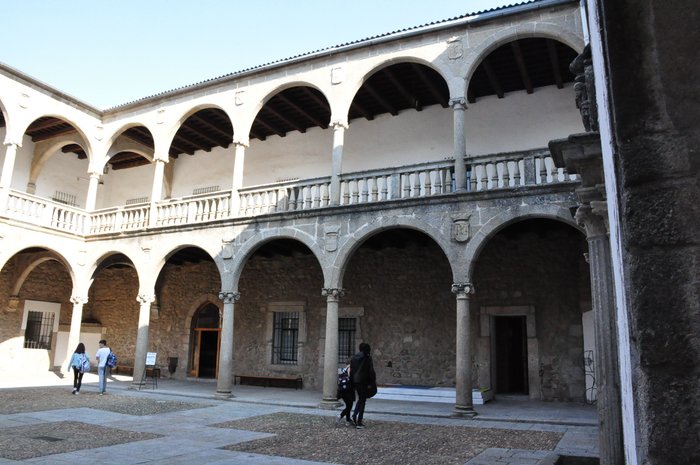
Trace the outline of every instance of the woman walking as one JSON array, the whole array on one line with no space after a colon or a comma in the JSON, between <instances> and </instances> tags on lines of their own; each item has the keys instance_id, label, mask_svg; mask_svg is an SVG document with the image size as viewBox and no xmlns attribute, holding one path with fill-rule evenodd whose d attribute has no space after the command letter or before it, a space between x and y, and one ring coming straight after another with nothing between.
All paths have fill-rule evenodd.
<instances>
[{"instance_id":1,"label":"woman walking","mask_svg":"<svg viewBox=\"0 0 700 465\"><path fill-rule=\"evenodd\" d=\"M76 348L70 360L69 367L73 369L74 377L72 394L79 394L82 382L83 374L90 369L90 364L89 359L86 353L84 344L81 341Z\"/></svg>"},{"instance_id":2,"label":"woman walking","mask_svg":"<svg viewBox=\"0 0 700 465\"><path fill-rule=\"evenodd\" d=\"M363 342L359 346L359 351L352 357L350 370L353 387L357 393L358 399L352 416L352 420L355 424L357 429L364 429L363 418L366 400L368 397L369 386L376 387L376 376L371 355L370 356L371 349L369 344Z\"/></svg>"}]
</instances>

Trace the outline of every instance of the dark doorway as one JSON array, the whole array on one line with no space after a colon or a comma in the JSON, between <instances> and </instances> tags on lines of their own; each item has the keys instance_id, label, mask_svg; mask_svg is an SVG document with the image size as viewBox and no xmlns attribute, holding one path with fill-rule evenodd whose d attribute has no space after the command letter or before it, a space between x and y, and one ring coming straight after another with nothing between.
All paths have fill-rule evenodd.
<instances>
[{"instance_id":1,"label":"dark doorway","mask_svg":"<svg viewBox=\"0 0 700 465\"><path fill-rule=\"evenodd\" d=\"M496 392L503 394L528 394L527 346L526 316L494 316L495 336L495 360Z\"/></svg>"},{"instance_id":2,"label":"dark doorway","mask_svg":"<svg viewBox=\"0 0 700 465\"><path fill-rule=\"evenodd\" d=\"M199 377L206 378L212 378L216 377L216 368L218 345L219 331L201 331L199 359Z\"/></svg>"},{"instance_id":3,"label":"dark doorway","mask_svg":"<svg viewBox=\"0 0 700 465\"><path fill-rule=\"evenodd\" d=\"M190 360L190 376L206 378L214 378L217 376L218 364L218 352L220 341L220 326L219 310L216 305L209 303L201 307L195 314L192 321L192 328Z\"/></svg>"}]
</instances>

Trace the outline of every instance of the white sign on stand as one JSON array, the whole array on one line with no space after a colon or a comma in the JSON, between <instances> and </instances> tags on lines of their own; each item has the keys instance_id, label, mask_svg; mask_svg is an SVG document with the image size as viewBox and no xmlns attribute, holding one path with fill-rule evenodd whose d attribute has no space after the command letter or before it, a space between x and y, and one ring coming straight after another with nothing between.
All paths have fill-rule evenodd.
<instances>
[{"instance_id":1,"label":"white sign on stand","mask_svg":"<svg viewBox=\"0 0 700 465\"><path fill-rule=\"evenodd\" d=\"M153 352L147 352L145 365L148 366L155 366L157 353Z\"/></svg>"}]
</instances>

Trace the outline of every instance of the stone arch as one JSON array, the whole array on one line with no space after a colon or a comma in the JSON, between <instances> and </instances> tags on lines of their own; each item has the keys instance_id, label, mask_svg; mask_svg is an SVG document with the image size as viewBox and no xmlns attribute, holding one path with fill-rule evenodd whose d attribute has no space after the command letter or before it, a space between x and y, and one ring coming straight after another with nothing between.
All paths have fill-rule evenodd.
<instances>
[{"instance_id":1,"label":"stone arch","mask_svg":"<svg viewBox=\"0 0 700 465\"><path fill-rule=\"evenodd\" d=\"M268 243L278 239L290 239L300 242L308 248L316 259L322 271L325 283L329 282L327 259L320 247L315 237L297 229L284 227L276 229L263 231L258 237L249 239L240 247L233 258L234 267L229 274L231 280L231 289L235 291L238 287L238 283L243 270L247 262L250 258L259 248Z\"/></svg>"},{"instance_id":2,"label":"stone arch","mask_svg":"<svg viewBox=\"0 0 700 465\"><path fill-rule=\"evenodd\" d=\"M84 148L89 160L90 160L93 149L90 139L77 123L71 119L59 114L49 113L51 114L42 114L32 119L22 127L19 128L24 135L33 122L41 118L47 117L59 119L70 125L76 132L79 136L79 139L82 141L79 145Z\"/></svg>"},{"instance_id":3,"label":"stone arch","mask_svg":"<svg viewBox=\"0 0 700 465\"><path fill-rule=\"evenodd\" d=\"M129 266L133 268L138 276L140 275L139 270L135 263L127 253L115 250L111 250L102 254L99 258L96 259L88 274L92 279L100 271L114 264L120 264Z\"/></svg>"},{"instance_id":4,"label":"stone arch","mask_svg":"<svg viewBox=\"0 0 700 465\"><path fill-rule=\"evenodd\" d=\"M548 205L523 205L511 208L492 217L475 233L464 250L462 260L460 260L457 280L464 282L471 282L473 271L479 255L490 239L501 230L514 223L522 220L536 218L550 219L563 222L582 232L582 229L573 219L569 208L552 204Z\"/></svg>"},{"instance_id":5,"label":"stone arch","mask_svg":"<svg viewBox=\"0 0 700 465\"><path fill-rule=\"evenodd\" d=\"M43 249L29 262L22 264L22 268L18 270L14 278L14 283L12 286L12 290L10 295L15 296L19 294L22 286L30 274L40 265L49 261L56 261L62 264L66 269L70 276L73 287L75 287L76 277L73 268L70 263L63 255L56 251L45 246L38 245L34 246L25 246L8 255L9 259L2 264L3 266L11 259L23 250L31 249L36 247Z\"/></svg>"},{"instance_id":6,"label":"stone arch","mask_svg":"<svg viewBox=\"0 0 700 465\"><path fill-rule=\"evenodd\" d=\"M28 183L35 184L46 162L59 150L67 145L76 144L84 148L88 157L88 165L90 164L91 154L87 149L88 143L78 133L78 138L73 135L65 135L52 139L46 141L38 142L35 147L35 152L32 160Z\"/></svg>"},{"instance_id":7,"label":"stone arch","mask_svg":"<svg viewBox=\"0 0 700 465\"><path fill-rule=\"evenodd\" d=\"M443 252L449 264L454 276L455 270L450 246L447 242L442 231L426 222L415 218L401 217L383 217L372 223L367 223L356 229L354 234L342 245L336 253L332 264L330 264L329 271L330 276L326 279L325 287L336 288L342 287L343 277L349 263L355 251L370 237L386 230L402 228L413 229L430 237Z\"/></svg>"},{"instance_id":8,"label":"stone arch","mask_svg":"<svg viewBox=\"0 0 700 465\"><path fill-rule=\"evenodd\" d=\"M573 49L580 54L585 44L582 37L573 33L566 29L551 23L528 22L501 29L485 39L474 47L470 48L464 58L462 69L460 71L460 75L465 77L464 84L464 94L465 96L472 76L478 66L482 61L486 57L493 51L505 44L518 39L527 38L546 38L555 40L563 43Z\"/></svg>"},{"instance_id":9,"label":"stone arch","mask_svg":"<svg viewBox=\"0 0 700 465\"><path fill-rule=\"evenodd\" d=\"M217 268L221 282L224 283L224 275L225 269L221 258L218 254L210 252L204 245L192 243L183 243L185 244L180 244L175 247L158 259L154 261L153 269L151 270L153 277L152 284L155 285L156 280L163 270L163 268L169 259L174 256L178 252L188 248L193 248L198 249L206 253L208 257L212 260Z\"/></svg>"},{"instance_id":10,"label":"stone arch","mask_svg":"<svg viewBox=\"0 0 700 465\"><path fill-rule=\"evenodd\" d=\"M401 55L388 58L376 64L359 77L355 82L349 83L346 91L347 101L343 102L343 107L339 108L338 115L342 114L347 122L349 115L350 107L360 89L370 77L379 71L390 66L402 63L413 63L425 66L431 69L440 75L448 89L448 92L451 92L449 81L447 77L448 71L425 59L414 55Z\"/></svg>"},{"instance_id":11,"label":"stone arch","mask_svg":"<svg viewBox=\"0 0 700 465\"><path fill-rule=\"evenodd\" d=\"M232 137L235 136L234 120L233 120L232 116L227 109L220 105L212 102L207 102L205 103L201 103L183 110L179 117L176 118L173 124L169 129L166 136L163 140L168 143L168 147L170 147L177 133L183 125L190 117L203 110L210 109L214 109L222 111L228 119L232 127Z\"/></svg>"}]
</instances>

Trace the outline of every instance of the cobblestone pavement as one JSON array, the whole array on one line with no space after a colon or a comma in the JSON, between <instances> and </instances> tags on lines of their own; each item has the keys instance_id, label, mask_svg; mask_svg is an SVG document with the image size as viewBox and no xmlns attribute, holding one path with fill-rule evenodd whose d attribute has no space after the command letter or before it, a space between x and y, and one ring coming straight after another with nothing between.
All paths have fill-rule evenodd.
<instances>
[{"instance_id":1,"label":"cobblestone pavement","mask_svg":"<svg viewBox=\"0 0 700 465\"><path fill-rule=\"evenodd\" d=\"M509 421L494 419L468 420L449 416L442 405L425 405L416 406L417 415L412 415L410 406L391 411L403 403L377 402L373 409L369 400L364 430L334 425L338 411L320 409L302 400L314 398L313 393L283 389L250 388L231 401L195 395L196 386L177 393L178 385L172 384L168 390L135 391L126 389L129 383L110 383L108 393L102 397L89 385L77 396L66 386L10 388L0 389L0 465L26 463L51 465L74 464L243 464L247 465L278 464L377 464L478 465L553 464L558 455L597 456L597 427L585 424L577 425L575 415L567 421L545 422L512 421L513 409L504 417Z\"/></svg>"}]
</instances>

